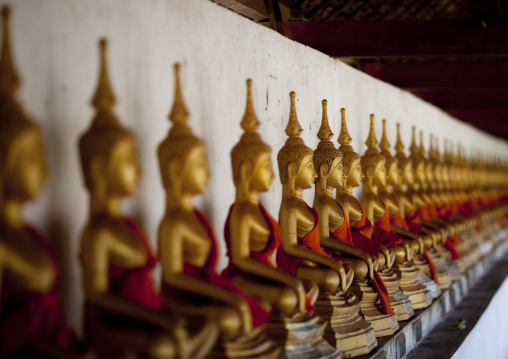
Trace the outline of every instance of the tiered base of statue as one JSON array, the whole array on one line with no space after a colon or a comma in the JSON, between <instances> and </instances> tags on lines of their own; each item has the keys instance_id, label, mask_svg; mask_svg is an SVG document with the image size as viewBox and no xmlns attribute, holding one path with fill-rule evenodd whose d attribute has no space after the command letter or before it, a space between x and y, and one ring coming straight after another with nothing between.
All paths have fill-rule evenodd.
<instances>
[{"instance_id":1,"label":"tiered base of statue","mask_svg":"<svg viewBox=\"0 0 508 359\"><path fill-rule=\"evenodd\" d=\"M379 273L381 278L385 285L389 295L390 299L390 304L393 310L396 315L396 321L402 321L407 320L413 316L414 312L411 301L408 296L403 293L400 288L400 283L401 279L393 270L389 269L385 269Z\"/></svg>"},{"instance_id":2,"label":"tiered base of statue","mask_svg":"<svg viewBox=\"0 0 508 359\"><path fill-rule=\"evenodd\" d=\"M382 337L392 335L399 329L398 321L395 316L384 314L379 308L379 301L378 294L368 283L354 283L351 287L352 292L361 300L360 307L360 312L365 320L370 323L375 332L376 337Z\"/></svg>"},{"instance_id":3,"label":"tiered base of statue","mask_svg":"<svg viewBox=\"0 0 508 359\"><path fill-rule=\"evenodd\" d=\"M328 324L327 322L317 315L313 314L307 314L303 315L298 315L291 317L277 317L273 315L270 320L265 326L268 336L278 344L282 349L279 355L279 359L303 359L307 358L312 359L322 358L331 359L340 359L341 357L337 349L329 344L323 337Z\"/></svg>"},{"instance_id":4,"label":"tiered base of statue","mask_svg":"<svg viewBox=\"0 0 508 359\"><path fill-rule=\"evenodd\" d=\"M209 357L212 358L228 358L232 359L237 358L253 358L274 359L280 357L281 348L273 341L267 338L267 334L263 325L250 333L239 338L233 341L223 341L218 343Z\"/></svg>"},{"instance_id":5,"label":"tiered base of statue","mask_svg":"<svg viewBox=\"0 0 508 359\"><path fill-rule=\"evenodd\" d=\"M315 313L328 322L327 330L325 331L324 338L332 345L336 347L344 358L359 356L371 352L377 345L376 334L370 323L363 319L359 313L361 303L360 299L352 293L346 293L341 292L334 295L327 293L321 293L318 298L314 306Z\"/></svg>"},{"instance_id":6,"label":"tiered base of statue","mask_svg":"<svg viewBox=\"0 0 508 359\"><path fill-rule=\"evenodd\" d=\"M417 279L422 285L424 285L429 292L429 296L433 299L437 298L441 293L439 286L431 277L430 272L430 268L428 264L422 255L417 255L413 257L413 263L418 270L418 274Z\"/></svg>"},{"instance_id":7,"label":"tiered base of statue","mask_svg":"<svg viewBox=\"0 0 508 359\"><path fill-rule=\"evenodd\" d=\"M422 309L428 307L432 301L432 295L425 285L418 281L419 270L410 262L394 266L394 274L401 278L400 281L400 288L403 293L409 297L413 309Z\"/></svg>"},{"instance_id":8,"label":"tiered base of statue","mask_svg":"<svg viewBox=\"0 0 508 359\"><path fill-rule=\"evenodd\" d=\"M439 252L432 248L426 251L433 262L435 266L436 275L439 283L439 288L442 290L448 289L451 285L452 280L450 275L447 270L442 264L447 261L440 256Z\"/></svg>"}]
</instances>

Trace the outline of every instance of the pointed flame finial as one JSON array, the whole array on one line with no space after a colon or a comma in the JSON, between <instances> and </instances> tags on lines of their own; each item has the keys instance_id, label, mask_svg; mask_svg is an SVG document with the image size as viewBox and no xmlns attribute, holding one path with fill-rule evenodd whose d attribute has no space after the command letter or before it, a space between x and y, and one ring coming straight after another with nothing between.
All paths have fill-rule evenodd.
<instances>
[{"instance_id":1,"label":"pointed flame finial","mask_svg":"<svg viewBox=\"0 0 508 359\"><path fill-rule=\"evenodd\" d=\"M439 141L437 137L434 137L435 156L437 162L441 161L441 156L439 148Z\"/></svg>"},{"instance_id":2,"label":"pointed flame finial","mask_svg":"<svg viewBox=\"0 0 508 359\"><path fill-rule=\"evenodd\" d=\"M186 124L190 116L190 115L185 105L183 98L181 89L180 72L180 64L176 63L174 66L175 82L175 92L173 105L170 113L168 117L173 124Z\"/></svg>"},{"instance_id":3,"label":"pointed flame finial","mask_svg":"<svg viewBox=\"0 0 508 359\"><path fill-rule=\"evenodd\" d=\"M368 137L365 143L366 147L367 145L368 150L374 150L378 144L378 143L377 139L375 135L374 120L374 114L370 114L370 127Z\"/></svg>"},{"instance_id":4,"label":"pointed flame finial","mask_svg":"<svg viewBox=\"0 0 508 359\"><path fill-rule=\"evenodd\" d=\"M300 125L297 118L295 102L295 93L296 92L292 91L289 93L290 99L290 112L289 119L285 132L289 137L298 137L302 134L303 130Z\"/></svg>"},{"instance_id":5,"label":"pointed flame finial","mask_svg":"<svg viewBox=\"0 0 508 359\"><path fill-rule=\"evenodd\" d=\"M430 159L434 159L435 157L434 138L434 137L433 133L431 133L429 134L430 140L430 145L428 153L429 153L429 157Z\"/></svg>"},{"instance_id":6,"label":"pointed flame finial","mask_svg":"<svg viewBox=\"0 0 508 359\"><path fill-rule=\"evenodd\" d=\"M342 146L347 146L351 144L352 139L349 134L347 129L345 113L346 112L345 108L341 108L341 128L338 139L338 143Z\"/></svg>"},{"instance_id":7,"label":"pointed flame finial","mask_svg":"<svg viewBox=\"0 0 508 359\"><path fill-rule=\"evenodd\" d=\"M10 9L7 5L2 8L2 42L0 62L0 93L13 98L17 90L20 86L20 81L15 68L12 58L10 42Z\"/></svg>"},{"instance_id":8,"label":"pointed flame finial","mask_svg":"<svg viewBox=\"0 0 508 359\"><path fill-rule=\"evenodd\" d=\"M404 152L404 148L405 148L402 142L400 132L400 123L398 123L396 124L397 130L397 138L395 146L396 154L401 154L405 155Z\"/></svg>"},{"instance_id":9,"label":"pointed flame finial","mask_svg":"<svg viewBox=\"0 0 508 359\"><path fill-rule=\"evenodd\" d=\"M425 157L424 139L424 135L422 130L420 130L419 133L420 137L420 141L419 150L422 157Z\"/></svg>"},{"instance_id":10,"label":"pointed flame finial","mask_svg":"<svg viewBox=\"0 0 508 359\"><path fill-rule=\"evenodd\" d=\"M246 80L247 88L247 98L245 112L240 125L244 131L249 132L256 132L260 125L260 123L254 111L252 97L252 82L251 78Z\"/></svg>"},{"instance_id":11,"label":"pointed flame finial","mask_svg":"<svg viewBox=\"0 0 508 359\"><path fill-rule=\"evenodd\" d=\"M410 147L410 151L412 155L417 155L419 151L419 149L416 143L416 129L414 125L412 128L412 140Z\"/></svg>"},{"instance_id":12,"label":"pointed flame finial","mask_svg":"<svg viewBox=\"0 0 508 359\"><path fill-rule=\"evenodd\" d=\"M379 148L383 151L381 152L388 152L390 147L390 144L387 138L386 127L386 119L383 119L382 122L382 135L381 140L379 144Z\"/></svg>"},{"instance_id":13,"label":"pointed flame finial","mask_svg":"<svg viewBox=\"0 0 508 359\"><path fill-rule=\"evenodd\" d=\"M333 137L333 133L330 128L328 120L327 111L327 100L325 99L323 100L322 101L322 119L320 128L317 135L318 139L322 140L323 141L328 141Z\"/></svg>"},{"instance_id":14,"label":"pointed flame finial","mask_svg":"<svg viewBox=\"0 0 508 359\"><path fill-rule=\"evenodd\" d=\"M116 103L116 99L112 91L109 79L107 63L107 40L104 38L102 38L99 43L100 53L100 69L99 80L95 94L92 100L92 104L98 112L102 112L109 113L111 112Z\"/></svg>"}]
</instances>

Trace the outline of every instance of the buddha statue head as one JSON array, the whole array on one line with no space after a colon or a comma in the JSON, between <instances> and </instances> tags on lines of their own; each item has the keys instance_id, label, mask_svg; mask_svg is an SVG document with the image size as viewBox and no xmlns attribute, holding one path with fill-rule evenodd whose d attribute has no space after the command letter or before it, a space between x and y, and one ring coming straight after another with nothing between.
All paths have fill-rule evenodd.
<instances>
[{"instance_id":1,"label":"buddha statue head","mask_svg":"<svg viewBox=\"0 0 508 359\"><path fill-rule=\"evenodd\" d=\"M121 125L113 111L116 101L110 85L106 60L107 52L107 41L103 39L99 41L100 55L100 73L97 88L91 103L96 110L95 115L89 128L79 139L79 148L81 164L85 185L91 196L91 214L103 211L107 202L112 199L118 199L136 192L141 173L135 141L133 133Z\"/></svg>"},{"instance_id":2,"label":"buddha statue head","mask_svg":"<svg viewBox=\"0 0 508 359\"><path fill-rule=\"evenodd\" d=\"M287 126L285 132L289 138L286 140L285 144L278 153L277 157L280 179L281 183L287 186L290 194L294 193L295 188L306 189L311 188L317 176L314 168L313 159L313 150L306 146L303 140L300 136L303 131L297 119L295 104L295 91L290 92L290 110L289 121Z\"/></svg>"},{"instance_id":3,"label":"buddha statue head","mask_svg":"<svg viewBox=\"0 0 508 359\"><path fill-rule=\"evenodd\" d=\"M404 151L404 146L401 139L400 130L400 123L397 123L397 138L396 143L394 147L396 151L395 157L397 161L399 176L399 184L404 185L413 183L414 178L412 164L412 160L408 159Z\"/></svg>"},{"instance_id":4,"label":"buddha statue head","mask_svg":"<svg viewBox=\"0 0 508 359\"><path fill-rule=\"evenodd\" d=\"M440 173L440 165L441 167L440 161L436 158L435 139L434 135L430 132L430 143L428 153L427 163L426 170L426 176L429 188L433 190L438 189L438 185Z\"/></svg>"},{"instance_id":5,"label":"buddha statue head","mask_svg":"<svg viewBox=\"0 0 508 359\"><path fill-rule=\"evenodd\" d=\"M0 208L3 208L6 201L15 201L21 203L34 199L39 195L47 175L47 170L44 152L41 129L24 111L15 94L20 86L20 81L15 68L11 54L9 29L10 11L9 7L2 7L2 44L0 58L0 193Z\"/></svg>"},{"instance_id":6,"label":"buddha statue head","mask_svg":"<svg viewBox=\"0 0 508 359\"><path fill-rule=\"evenodd\" d=\"M318 175L316 180L316 184L319 184L318 189L322 192L326 192L327 186L334 188L342 187L343 183L343 178L342 153L336 148L331 140L333 133L330 128L327 113L327 100L322 100L322 121L317 136L320 141L314 153L313 161Z\"/></svg>"},{"instance_id":7,"label":"buddha statue head","mask_svg":"<svg viewBox=\"0 0 508 359\"><path fill-rule=\"evenodd\" d=\"M268 191L274 178L273 169L271 159L271 147L263 142L257 130L261 124L255 114L252 99L252 79L247 79L247 96L245 112L240 124L244 132L239 141L232 149L231 153L233 180L237 190L237 200L248 198L251 193L258 193Z\"/></svg>"},{"instance_id":8,"label":"buddha statue head","mask_svg":"<svg viewBox=\"0 0 508 359\"><path fill-rule=\"evenodd\" d=\"M381 149L381 155L385 158L385 162L387 185L394 186L399 185L399 175L398 162L397 158L393 157L390 151L390 144L387 138L386 127L386 121L384 118L382 122L383 128L382 136L381 140L379 144L379 148Z\"/></svg>"},{"instance_id":9,"label":"buddha statue head","mask_svg":"<svg viewBox=\"0 0 508 359\"><path fill-rule=\"evenodd\" d=\"M412 162L413 172L414 176L413 187L416 189L420 187L421 189L422 184L425 183L425 164L426 166L425 158L421 154L420 148L416 145L416 130L414 126L412 128L412 142L410 148L410 158Z\"/></svg>"},{"instance_id":10,"label":"buddha statue head","mask_svg":"<svg viewBox=\"0 0 508 359\"><path fill-rule=\"evenodd\" d=\"M187 123L190 116L184 102L181 89L180 72L180 64L174 64L175 84L175 92L173 105L168 117L172 125L165 139L159 144L157 152L158 154L159 166L162 182L168 196L167 205L178 206L182 204L183 199L187 196L193 196L197 194L203 193L206 189L210 174L207 161L205 144L202 140L195 136Z\"/></svg>"},{"instance_id":11,"label":"buddha statue head","mask_svg":"<svg viewBox=\"0 0 508 359\"><path fill-rule=\"evenodd\" d=\"M374 124L374 115L370 114L370 126L368 138L365 143L367 147L367 149L361 159L361 166L364 177L365 184L364 189L366 189L373 187L384 187L386 184L386 176L385 157L381 155L377 147L378 143L375 133Z\"/></svg>"},{"instance_id":12,"label":"buddha statue head","mask_svg":"<svg viewBox=\"0 0 508 359\"><path fill-rule=\"evenodd\" d=\"M429 160L431 159L426 157L426 152L424 146L424 140L423 131L420 131L420 143L419 148L420 154L424 162L424 171L423 182L421 182L421 185L422 189L427 190L430 186L430 185L433 181L433 163Z\"/></svg>"},{"instance_id":13,"label":"buddha statue head","mask_svg":"<svg viewBox=\"0 0 508 359\"><path fill-rule=\"evenodd\" d=\"M343 188L348 187L357 187L361 185L364 177L362 171L360 162L361 160L361 156L355 152L350 144L352 140L348 132L346 124L345 111L346 111L343 107L341 110L341 128L338 140L340 146L338 150L342 153L343 174L344 174L345 181L343 181Z\"/></svg>"}]
</instances>

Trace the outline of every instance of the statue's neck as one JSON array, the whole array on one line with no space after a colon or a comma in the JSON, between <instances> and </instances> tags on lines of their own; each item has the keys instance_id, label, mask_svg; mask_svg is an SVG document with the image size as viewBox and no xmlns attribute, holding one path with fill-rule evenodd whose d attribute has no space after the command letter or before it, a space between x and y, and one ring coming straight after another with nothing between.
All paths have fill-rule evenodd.
<instances>
[{"instance_id":1,"label":"statue's neck","mask_svg":"<svg viewBox=\"0 0 508 359\"><path fill-rule=\"evenodd\" d=\"M368 180L364 183L363 190L364 188L364 193L375 194L373 195L378 195L378 186L377 186L372 183L372 180Z\"/></svg>"},{"instance_id":2,"label":"statue's neck","mask_svg":"<svg viewBox=\"0 0 508 359\"><path fill-rule=\"evenodd\" d=\"M184 209L188 211L192 211L194 207L193 202L193 194L187 193L175 193L176 191L172 188L166 189L166 210L172 210L170 209L180 208Z\"/></svg>"},{"instance_id":3,"label":"statue's neck","mask_svg":"<svg viewBox=\"0 0 508 359\"><path fill-rule=\"evenodd\" d=\"M91 217L98 214L105 214L117 217L121 216L121 202L122 198L120 197L101 198L103 196L98 196L92 193L90 203L90 215Z\"/></svg>"},{"instance_id":4,"label":"statue's neck","mask_svg":"<svg viewBox=\"0 0 508 359\"><path fill-rule=\"evenodd\" d=\"M23 227L22 208L23 204L21 201L7 200L4 204L0 210L1 212L1 216L5 222L11 226L16 227Z\"/></svg>"},{"instance_id":5,"label":"statue's neck","mask_svg":"<svg viewBox=\"0 0 508 359\"><path fill-rule=\"evenodd\" d=\"M283 195L282 193L283 198L295 197L298 198L302 199L302 197L303 189L296 187L295 187L293 191L290 191L289 185L290 184L287 183L283 184Z\"/></svg>"},{"instance_id":6,"label":"statue's neck","mask_svg":"<svg viewBox=\"0 0 508 359\"><path fill-rule=\"evenodd\" d=\"M259 195L260 193L251 189L249 185L247 184L240 183L236 188L236 202L245 201L258 205L259 203Z\"/></svg>"},{"instance_id":7,"label":"statue's neck","mask_svg":"<svg viewBox=\"0 0 508 359\"><path fill-rule=\"evenodd\" d=\"M327 185L325 191L322 191L321 185L319 181L318 183L315 184L315 196L316 198L323 197L327 197L334 198L334 188Z\"/></svg>"}]
</instances>

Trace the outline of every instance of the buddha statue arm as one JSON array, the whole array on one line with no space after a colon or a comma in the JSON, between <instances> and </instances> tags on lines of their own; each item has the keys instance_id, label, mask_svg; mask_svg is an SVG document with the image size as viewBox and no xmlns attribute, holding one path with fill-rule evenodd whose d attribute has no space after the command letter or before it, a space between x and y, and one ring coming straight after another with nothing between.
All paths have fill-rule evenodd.
<instances>
[{"instance_id":1,"label":"buddha statue arm","mask_svg":"<svg viewBox=\"0 0 508 359\"><path fill-rule=\"evenodd\" d=\"M384 245L383 244L379 244L379 248L381 253L385 256L386 260L386 264L388 269L390 269L392 266L395 260L395 253L396 252L392 251Z\"/></svg>"},{"instance_id":2,"label":"buddha statue arm","mask_svg":"<svg viewBox=\"0 0 508 359\"><path fill-rule=\"evenodd\" d=\"M331 258L316 252L297 243L297 209L291 207L288 214L280 217L281 228L283 239L283 249L289 254L299 258L304 259L334 270L338 273L343 286L347 283L345 270L341 263L336 261Z\"/></svg>"},{"instance_id":3,"label":"buddha statue arm","mask_svg":"<svg viewBox=\"0 0 508 359\"><path fill-rule=\"evenodd\" d=\"M236 206L232 214L230 223L231 243L231 259L237 267L252 275L271 280L282 284L292 289L297 293L299 301L299 308L301 312L305 312L306 295L305 290L301 281L280 270L263 264L250 257L250 226L251 218L247 215L238 214Z\"/></svg>"},{"instance_id":4,"label":"buddha statue arm","mask_svg":"<svg viewBox=\"0 0 508 359\"><path fill-rule=\"evenodd\" d=\"M323 210L318 212L320 220L318 224L319 228L320 238L320 242L322 246L331 250L335 251L363 260L367 265L369 269L369 274L370 278L373 278L374 264L372 259L370 255L363 251L348 245L337 240L332 238L328 235L330 231L329 228L329 211L326 206Z\"/></svg>"},{"instance_id":5,"label":"buddha statue arm","mask_svg":"<svg viewBox=\"0 0 508 359\"><path fill-rule=\"evenodd\" d=\"M247 303L242 297L199 279L185 274L183 269L184 265L183 260L184 256L183 243L186 228L185 224L176 222L161 226L160 235L160 258L162 269L163 280L170 285L183 291L209 298L228 304L235 308L240 314L242 318L243 329L246 334L252 330L252 319L250 309Z\"/></svg>"},{"instance_id":6,"label":"buddha statue arm","mask_svg":"<svg viewBox=\"0 0 508 359\"><path fill-rule=\"evenodd\" d=\"M145 321L171 332L179 325L173 318L170 322L166 316L162 316L158 313L144 308L129 301L110 294L109 289L108 269L110 259L111 247L115 244L111 234L106 231L99 231L91 238L87 238L86 243L82 243L82 262L85 291L87 300L107 311L131 318L135 320Z\"/></svg>"}]
</instances>

